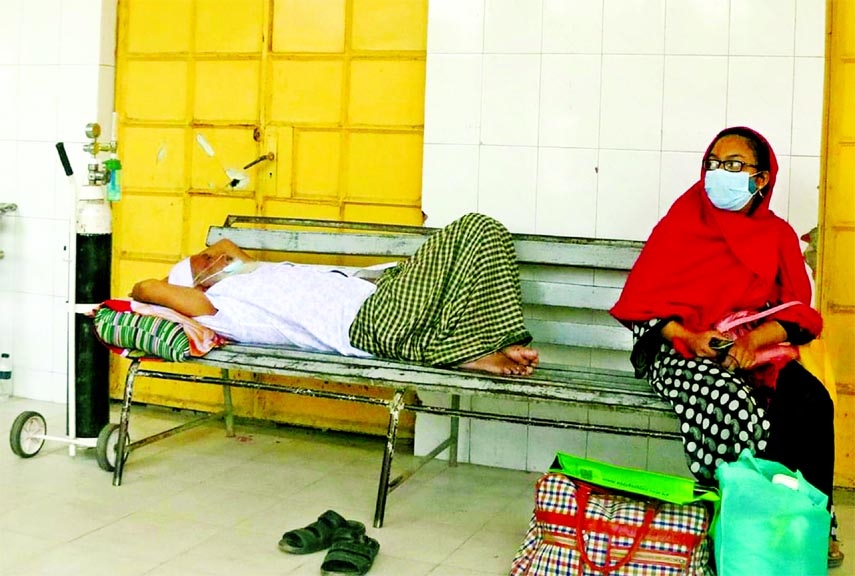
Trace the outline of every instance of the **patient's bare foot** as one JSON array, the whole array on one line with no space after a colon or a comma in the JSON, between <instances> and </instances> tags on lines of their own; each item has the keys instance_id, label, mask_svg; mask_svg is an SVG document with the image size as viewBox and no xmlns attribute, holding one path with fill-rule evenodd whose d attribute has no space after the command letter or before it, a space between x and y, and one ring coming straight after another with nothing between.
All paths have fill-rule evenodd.
<instances>
[{"instance_id":1,"label":"patient's bare foot","mask_svg":"<svg viewBox=\"0 0 855 576\"><path fill-rule=\"evenodd\" d=\"M530 375L534 369L533 365L522 364L514 360L502 351L499 351L460 365L460 368L485 372L499 375L512 376L518 376Z\"/></svg>"},{"instance_id":2,"label":"patient's bare foot","mask_svg":"<svg viewBox=\"0 0 855 576\"><path fill-rule=\"evenodd\" d=\"M539 354L537 350L523 345L511 345L501 350L502 353L513 361L521 365L526 366L537 367L539 360Z\"/></svg>"}]
</instances>

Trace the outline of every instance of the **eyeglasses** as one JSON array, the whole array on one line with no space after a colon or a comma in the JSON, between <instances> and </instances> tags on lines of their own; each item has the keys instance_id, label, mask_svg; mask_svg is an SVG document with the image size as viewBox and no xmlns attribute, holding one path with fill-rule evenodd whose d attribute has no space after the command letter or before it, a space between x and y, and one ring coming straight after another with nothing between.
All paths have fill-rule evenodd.
<instances>
[{"instance_id":1,"label":"eyeglasses","mask_svg":"<svg viewBox=\"0 0 855 576\"><path fill-rule=\"evenodd\" d=\"M759 166L755 164L751 164L738 160L725 160L723 161L716 159L709 158L705 160L706 170L710 171L722 168L729 172L741 172L745 166L753 167L755 168Z\"/></svg>"}]
</instances>

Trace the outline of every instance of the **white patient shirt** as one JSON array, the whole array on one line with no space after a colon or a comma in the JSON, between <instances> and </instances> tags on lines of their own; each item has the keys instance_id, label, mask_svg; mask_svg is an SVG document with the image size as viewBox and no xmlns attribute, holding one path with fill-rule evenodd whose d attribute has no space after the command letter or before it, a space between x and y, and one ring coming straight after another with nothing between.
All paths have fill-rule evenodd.
<instances>
[{"instance_id":1,"label":"white patient shirt","mask_svg":"<svg viewBox=\"0 0 855 576\"><path fill-rule=\"evenodd\" d=\"M199 322L225 337L238 342L292 346L311 351L330 352L353 356L371 355L350 345L349 329L362 304L375 290L375 284L338 273L289 263L261 264L255 271L225 278L207 290L206 295L217 310L215 315L195 317Z\"/></svg>"}]
</instances>

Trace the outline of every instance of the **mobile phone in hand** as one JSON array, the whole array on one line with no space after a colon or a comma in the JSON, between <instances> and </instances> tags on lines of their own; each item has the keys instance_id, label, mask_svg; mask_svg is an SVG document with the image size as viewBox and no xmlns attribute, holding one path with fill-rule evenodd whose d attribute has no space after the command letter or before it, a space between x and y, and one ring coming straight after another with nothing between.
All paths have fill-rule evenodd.
<instances>
[{"instance_id":1,"label":"mobile phone in hand","mask_svg":"<svg viewBox=\"0 0 855 576\"><path fill-rule=\"evenodd\" d=\"M734 342L733 340L716 338L715 337L710 339L709 343L709 347L717 353L717 358L721 360L726 357L728 351L732 346Z\"/></svg>"}]
</instances>

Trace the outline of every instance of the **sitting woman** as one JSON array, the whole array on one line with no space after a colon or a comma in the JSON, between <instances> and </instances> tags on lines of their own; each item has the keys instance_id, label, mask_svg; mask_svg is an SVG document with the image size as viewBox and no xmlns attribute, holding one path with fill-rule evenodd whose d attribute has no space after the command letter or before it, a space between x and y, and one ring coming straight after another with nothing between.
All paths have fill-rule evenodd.
<instances>
[{"instance_id":1,"label":"sitting woman","mask_svg":"<svg viewBox=\"0 0 855 576\"><path fill-rule=\"evenodd\" d=\"M294 346L306 350L357 356L372 355L430 365L477 370L502 375L530 375L538 362L538 352L528 346L532 338L524 326L516 255L510 234L500 223L482 214L469 214L430 236L411 258L385 271L376 284L338 272L287 263L258 263L232 243L224 240L176 264L166 280L148 279L135 284L131 295L135 300L165 306L189 316L228 339L244 343Z\"/></svg>"},{"instance_id":2,"label":"sitting woman","mask_svg":"<svg viewBox=\"0 0 855 576\"><path fill-rule=\"evenodd\" d=\"M811 290L797 236L789 224L771 211L769 205L779 167L769 143L755 131L740 127L727 129L718 134L704 155L700 180L677 199L665 217L657 224L630 274L612 315L634 332L634 346L631 358L637 376L647 378L654 390L672 405L677 415L690 470L700 481L712 481L717 465L735 460L743 449L802 472L806 479L828 496L831 507L834 465L833 403L824 385L796 361L760 364L758 352L776 343L805 344L819 335L823 322L818 312L811 307ZM787 302L791 305L772 314L732 342L714 327L732 312L764 310ZM838 564L842 558L833 536L829 551L829 564Z\"/></svg>"}]
</instances>

